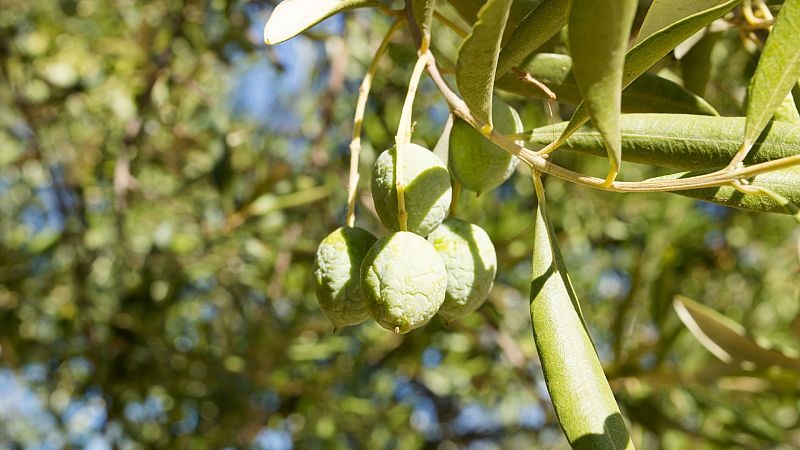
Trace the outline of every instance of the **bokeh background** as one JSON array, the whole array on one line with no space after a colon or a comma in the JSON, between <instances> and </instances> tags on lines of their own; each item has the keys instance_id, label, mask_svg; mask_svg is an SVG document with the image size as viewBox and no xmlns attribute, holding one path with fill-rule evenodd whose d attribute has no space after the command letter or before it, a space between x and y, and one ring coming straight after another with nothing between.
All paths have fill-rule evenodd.
<instances>
[{"instance_id":1,"label":"bokeh background","mask_svg":"<svg viewBox=\"0 0 800 450\"><path fill-rule=\"evenodd\" d=\"M525 168L497 190L478 197L465 191L459 215L486 228L498 250L499 274L490 300L477 312L446 327L437 319L418 331L399 337L370 322L334 333L314 298L310 270L317 242L344 221L349 137L359 81L390 20L376 11L360 11L334 17L295 39L267 49L260 36L274 2L234 0L0 0L0 449L221 448L292 449L339 448L436 449L565 448L548 399L532 337L527 306L533 191ZM788 350L800 348L798 232L789 216L746 213L667 194L609 194L550 179L546 189L566 261L607 373L639 448L794 448L800 445L798 376L776 371L747 372L714 359L683 327L671 307L673 294L690 296L742 323L750 332ZM377 153L392 144L414 52L407 33L397 34L375 80L365 122L362 173L366 175ZM754 67L754 47L744 45L736 29L719 32L709 54L712 68L706 96L724 115L741 115L746 83ZM415 141L430 147L436 143L449 111L426 78L415 106ZM540 102L508 96L529 128L569 114L570 107L548 108ZM438 24L433 42L443 64L453 60L459 40ZM605 174L606 161L560 153L559 163L588 173ZM384 235L371 209L368 189L361 189L357 224ZM671 54L653 70L680 82L681 64ZM664 172L626 163L623 178L639 179ZM546 49L564 53L563 41L555 38ZM445 14L459 19L442 1Z\"/></svg>"}]
</instances>

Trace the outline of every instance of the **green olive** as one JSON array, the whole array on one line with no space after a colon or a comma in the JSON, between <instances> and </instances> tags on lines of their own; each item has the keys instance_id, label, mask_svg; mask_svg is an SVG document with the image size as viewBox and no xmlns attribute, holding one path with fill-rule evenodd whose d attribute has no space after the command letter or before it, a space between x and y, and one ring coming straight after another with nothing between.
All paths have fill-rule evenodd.
<instances>
[{"instance_id":1,"label":"green olive","mask_svg":"<svg viewBox=\"0 0 800 450\"><path fill-rule=\"evenodd\" d=\"M492 288L496 274L497 260L494 247L487 233L480 226L456 219L446 219L435 231L428 236L428 240L436 250L443 261L447 272L447 286L445 300L438 313L448 321L460 318L476 310L484 302Z\"/></svg>"},{"instance_id":2,"label":"green olive","mask_svg":"<svg viewBox=\"0 0 800 450\"><path fill-rule=\"evenodd\" d=\"M455 119L451 132L449 142L449 165L454 177L466 188L480 194L491 190L497 187L510 177L518 163L518 159L490 141L478 131L461 119ZM522 123L516 111L496 96L493 100L492 115L494 129L503 134L511 134L523 132Z\"/></svg>"},{"instance_id":3,"label":"green olive","mask_svg":"<svg viewBox=\"0 0 800 450\"><path fill-rule=\"evenodd\" d=\"M366 320L368 316L364 303L360 283L360 268L364 257L376 240L374 236L364 229L353 227L341 227L329 234L320 244L317 250L313 268L314 288L322 310L336 328L358 324Z\"/></svg>"},{"instance_id":4,"label":"green olive","mask_svg":"<svg viewBox=\"0 0 800 450\"><path fill-rule=\"evenodd\" d=\"M361 269L361 287L369 315L383 327L398 333L406 333L427 323L437 312L444 301L447 284L447 275L444 264L432 245L419 235L409 232L397 232L380 239L374 244L365 257Z\"/></svg>"},{"instance_id":5,"label":"green olive","mask_svg":"<svg viewBox=\"0 0 800 450\"><path fill-rule=\"evenodd\" d=\"M407 230L425 237L438 226L445 218L450 205L452 192L449 173L444 163L429 150L416 144L407 144L403 154L403 178L405 206L408 213ZM386 228L392 231L399 231L397 192L395 184L395 170L396 148L392 147L381 154L375 162L372 173L371 188L375 208L381 221Z\"/></svg>"}]
</instances>

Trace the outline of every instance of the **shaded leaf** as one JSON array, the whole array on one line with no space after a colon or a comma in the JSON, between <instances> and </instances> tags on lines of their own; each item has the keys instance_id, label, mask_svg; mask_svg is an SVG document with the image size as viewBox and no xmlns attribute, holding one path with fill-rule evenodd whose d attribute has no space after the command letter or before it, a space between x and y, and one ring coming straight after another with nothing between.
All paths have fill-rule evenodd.
<instances>
[{"instance_id":1,"label":"shaded leaf","mask_svg":"<svg viewBox=\"0 0 800 450\"><path fill-rule=\"evenodd\" d=\"M501 76L507 73L513 67L519 64L529 55L559 32L567 24L568 0L544 0L521 21L502 49L498 59L497 68L497 77Z\"/></svg>"},{"instance_id":2,"label":"shaded leaf","mask_svg":"<svg viewBox=\"0 0 800 450\"><path fill-rule=\"evenodd\" d=\"M708 32L681 58L680 63L682 77L684 86L690 91L701 96L705 94L706 87L710 78L712 70L711 54L716 44L722 35L722 32Z\"/></svg>"},{"instance_id":3,"label":"shaded leaf","mask_svg":"<svg viewBox=\"0 0 800 450\"><path fill-rule=\"evenodd\" d=\"M285 0L277 5L266 23L264 31L264 40L266 44L271 45L279 43L291 38L331 16L344 10L363 7L378 6L379 2L375 0Z\"/></svg>"},{"instance_id":4,"label":"shaded leaf","mask_svg":"<svg viewBox=\"0 0 800 450\"><path fill-rule=\"evenodd\" d=\"M663 29L676 22L706 9L723 3L723 0L654 0L649 8L639 31L636 42L640 42L656 32Z\"/></svg>"},{"instance_id":5,"label":"shaded leaf","mask_svg":"<svg viewBox=\"0 0 800 450\"><path fill-rule=\"evenodd\" d=\"M679 113L711 115L718 115L717 111L704 99L690 92L675 82L651 73L644 73L622 92L622 112L646 112ZM527 73L544 84L555 93L560 103L577 104L583 101L572 74L572 59L566 55L546 53L539 53L532 57L523 68ZM515 73L505 75L496 81L496 88L533 98L548 99L547 95L538 87L524 81Z\"/></svg>"},{"instance_id":6,"label":"shaded leaf","mask_svg":"<svg viewBox=\"0 0 800 450\"><path fill-rule=\"evenodd\" d=\"M762 345L747 335L746 330L739 324L714 310L683 296L676 296L673 305L680 319L698 341L708 350L718 358L726 363L739 365L746 369L765 368L777 366L793 370L800 371L800 358L789 356L778 350Z\"/></svg>"},{"instance_id":7,"label":"shaded leaf","mask_svg":"<svg viewBox=\"0 0 800 450\"><path fill-rule=\"evenodd\" d=\"M783 3L772 30L765 44L754 75L750 82L746 124L742 150L746 154L749 149L761 133L777 109L800 77L800 0L788 0Z\"/></svg>"},{"instance_id":8,"label":"shaded leaf","mask_svg":"<svg viewBox=\"0 0 800 450\"><path fill-rule=\"evenodd\" d=\"M621 99L623 68L628 38L637 3L635 0L572 0L569 18L569 35L570 49L573 59L573 71L578 87L581 92L593 123L604 137L611 167L606 181L611 182L617 175L621 162L621 149L619 125L619 118L621 111Z\"/></svg>"},{"instance_id":9,"label":"shaded leaf","mask_svg":"<svg viewBox=\"0 0 800 450\"><path fill-rule=\"evenodd\" d=\"M486 124L491 124L491 103L494 84L496 66L503 32L508 16L511 0L488 0L478 13L477 19L470 34L465 40L459 49L456 67L456 81L462 97L474 116L480 121Z\"/></svg>"},{"instance_id":10,"label":"shaded leaf","mask_svg":"<svg viewBox=\"0 0 800 450\"><path fill-rule=\"evenodd\" d=\"M626 87L662 58L676 46L713 21L725 14L742 0L730 0L717 6L710 8L679 21L666 28L654 33L627 52L623 69L622 86ZM581 127L590 118L588 108L582 103L573 114L568 125L557 141L559 145L570 135Z\"/></svg>"},{"instance_id":11,"label":"shaded leaf","mask_svg":"<svg viewBox=\"0 0 800 450\"><path fill-rule=\"evenodd\" d=\"M629 435L583 320L578 302L565 268L545 205L542 184L537 179L537 204L535 216L532 265L531 300L530 306L533 332L547 387L559 421L566 436L573 448L610 449L634 448Z\"/></svg>"}]
</instances>

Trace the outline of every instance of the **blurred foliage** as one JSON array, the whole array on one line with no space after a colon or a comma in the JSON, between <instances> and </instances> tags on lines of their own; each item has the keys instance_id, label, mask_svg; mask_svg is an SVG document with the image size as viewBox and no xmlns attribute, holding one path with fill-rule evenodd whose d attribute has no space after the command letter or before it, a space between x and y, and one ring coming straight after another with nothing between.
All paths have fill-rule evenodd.
<instances>
[{"instance_id":1,"label":"blurred foliage","mask_svg":"<svg viewBox=\"0 0 800 450\"><path fill-rule=\"evenodd\" d=\"M390 20L376 12L361 11L330 19L307 34L267 50L261 43L261 31L272 4L258 1L0 0L0 293L0 448L343 448L563 448L565 443L550 408L533 344L527 310L533 189L524 168L497 191L477 197L465 192L459 214L487 229L498 250L499 278L489 302L476 313L445 328L440 321L402 337L369 323L335 333L319 310L311 288L310 269L316 244L344 220L349 136L359 80ZM610 194L548 180L548 197L565 256L606 371L640 448L788 448L800 446L800 383L797 374L775 369L753 372L719 362L688 334L671 308L674 294L689 296L743 324L747 331L789 350L800 348L798 233L789 217L746 213L666 194ZM378 151L391 145L414 52L403 32L394 41L376 79L365 122L364 174ZM745 81L752 75L754 57L733 29L722 33L712 52L707 98L724 114L741 115ZM415 141L432 147L448 114L429 79L423 81L416 107ZM530 129L560 111L509 96ZM558 154L559 163L587 173L604 174L605 160ZM452 62L458 42L450 31L434 23L435 46ZM366 189L361 191L358 224L376 233L380 230ZM656 176L654 169L625 163L622 179ZM679 81L680 63L669 56L656 69Z\"/></svg>"}]
</instances>

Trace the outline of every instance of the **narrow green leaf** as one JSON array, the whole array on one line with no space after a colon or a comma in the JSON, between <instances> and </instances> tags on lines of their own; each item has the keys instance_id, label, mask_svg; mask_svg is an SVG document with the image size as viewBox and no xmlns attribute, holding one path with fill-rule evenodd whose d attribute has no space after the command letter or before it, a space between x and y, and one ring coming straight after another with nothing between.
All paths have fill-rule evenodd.
<instances>
[{"instance_id":1,"label":"narrow green leaf","mask_svg":"<svg viewBox=\"0 0 800 450\"><path fill-rule=\"evenodd\" d=\"M704 116L677 114L623 114L621 118L622 157L625 161L689 170L718 168L726 165L737 151L744 132L745 118ZM754 144L753 149L744 161L749 165L800 154L800 126L783 122L773 122L762 134ZM606 156L602 137L594 127L587 124L571 135L560 148L565 150L598 156ZM548 144L565 129L568 124L564 122L533 129L528 146L535 150Z\"/></svg>"},{"instance_id":2,"label":"narrow green leaf","mask_svg":"<svg viewBox=\"0 0 800 450\"><path fill-rule=\"evenodd\" d=\"M491 125L492 94L494 85L495 73L502 35L508 17L511 0L488 0L478 13L476 21L469 36L465 40L459 49L456 67L456 79L459 90L465 102L475 117L483 123Z\"/></svg>"},{"instance_id":3,"label":"narrow green leaf","mask_svg":"<svg viewBox=\"0 0 800 450\"><path fill-rule=\"evenodd\" d=\"M570 50L573 58L573 71L578 87L581 92L593 123L603 136L611 165L606 182L610 183L615 179L621 165L621 147L619 127L619 117L621 113L621 100L623 67L629 34L637 4L637 0L571 0L568 29L569 33Z\"/></svg>"},{"instance_id":4,"label":"narrow green leaf","mask_svg":"<svg viewBox=\"0 0 800 450\"><path fill-rule=\"evenodd\" d=\"M524 17L505 44L500 54L497 65L497 77L501 76L509 72L511 68L519 64L528 56L553 37L566 25L569 2L568 0L543 0L539 5Z\"/></svg>"},{"instance_id":5,"label":"narrow green leaf","mask_svg":"<svg viewBox=\"0 0 800 450\"><path fill-rule=\"evenodd\" d=\"M537 179L537 203L535 216L532 265L531 300L530 306L533 332L546 383L558 419L571 447L578 449L632 449L633 445L583 320L577 299L567 274L545 205L541 182Z\"/></svg>"},{"instance_id":6,"label":"narrow green leaf","mask_svg":"<svg viewBox=\"0 0 800 450\"><path fill-rule=\"evenodd\" d=\"M675 191L671 193L679 195L748 211L784 214L796 216L798 212L797 207L800 203L800 167L794 167L757 175L749 180L751 186L767 188L789 203L785 204L768 195L760 194L743 193L731 186ZM709 169L675 174L656 178L652 180L667 180L692 177L709 173Z\"/></svg>"},{"instance_id":7,"label":"narrow green leaf","mask_svg":"<svg viewBox=\"0 0 800 450\"><path fill-rule=\"evenodd\" d=\"M291 38L331 16L344 10L363 7L378 6L379 2L375 0L285 0L275 7L266 24L264 31L264 40L266 44L271 45L279 43Z\"/></svg>"},{"instance_id":8,"label":"narrow green leaf","mask_svg":"<svg viewBox=\"0 0 800 450\"><path fill-rule=\"evenodd\" d=\"M704 99L690 92L675 82L651 73L645 73L628 86L622 93L622 112L652 112L718 115L717 111ZM556 95L559 103L578 104L582 99L572 74L572 60L568 55L540 53L531 58L523 68L534 78L548 86ZM496 88L521 95L539 99L548 99L541 89L523 81L517 74L511 73L505 75L496 81Z\"/></svg>"},{"instance_id":9,"label":"narrow green leaf","mask_svg":"<svg viewBox=\"0 0 800 450\"><path fill-rule=\"evenodd\" d=\"M750 147L754 143L800 76L800 0L786 0L781 7L772 30L765 44L754 75L749 86L749 97L746 114L747 121L741 150L746 154Z\"/></svg>"},{"instance_id":10,"label":"narrow green leaf","mask_svg":"<svg viewBox=\"0 0 800 450\"><path fill-rule=\"evenodd\" d=\"M800 358L790 356L774 348L770 344L763 345L747 335L746 331L742 326L731 319L703 305L683 296L676 296L672 304L680 319L691 333L704 347L721 360L729 364L734 364L746 369L767 368L775 366L786 368L791 370L800 371Z\"/></svg>"},{"instance_id":11,"label":"narrow green leaf","mask_svg":"<svg viewBox=\"0 0 800 450\"><path fill-rule=\"evenodd\" d=\"M774 120L796 124L800 124L800 114L795 104L795 100L791 91L781 103L774 113Z\"/></svg>"},{"instance_id":12,"label":"narrow green leaf","mask_svg":"<svg viewBox=\"0 0 800 450\"><path fill-rule=\"evenodd\" d=\"M623 72L622 86L626 87L662 58L676 46L713 21L725 14L742 0L729 0L721 4L705 10L672 24L668 27L654 33L627 52ZM590 118L588 108L582 103L574 113L564 131L557 141L558 146L571 134L582 126Z\"/></svg>"},{"instance_id":13,"label":"narrow green leaf","mask_svg":"<svg viewBox=\"0 0 800 450\"><path fill-rule=\"evenodd\" d=\"M543 0L515 0L512 3L505 29L503 33L503 46L509 40L513 32L524 18L540 4ZM460 17L470 24L476 21L478 12L485 2L484 0L447 0L458 13Z\"/></svg>"},{"instance_id":14,"label":"narrow green leaf","mask_svg":"<svg viewBox=\"0 0 800 450\"><path fill-rule=\"evenodd\" d=\"M708 32L681 58L680 63L682 77L684 85L688 90L703 97L710 78L712 70L711 53L722 35L722 32Z\"/></svg>"},{"instance_id":15,"label":"narrow green leaf","mask_svg":"<svg viewBox=\"0 0 800 450\"><path fill-rule=\"evenodd\" d=\"M800 113L800 81L798 81L793 87L791 91L795 104L796 108Z\"/></svg>"},{"instance_id":16,"label":"narrow green leaf","mask_svg":"<svg viewBox=\"0 0 800 450\"><path fill-rule=\"evenodd\" d=\"M416 22L419 27L423 37L423 47L427 48L429 46L431 34L431 26L434 8L434 0L412 0L412 10Z\"/></svg>"},{"instance_id":17,"label":"narrow green leaf","mask_svg":"<svg viewBox=\"0 0 800 450\"><path fill-rule=\"evenodd\" d=\"M656 32L663 29L676 22L711 7L721 4L725 0L653 0L648 10L637 37L636 42L640 42Z\"/></svg>"}]
</instances>

